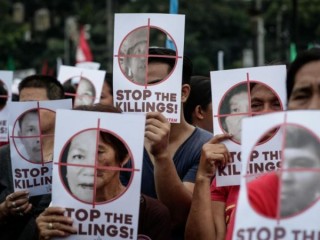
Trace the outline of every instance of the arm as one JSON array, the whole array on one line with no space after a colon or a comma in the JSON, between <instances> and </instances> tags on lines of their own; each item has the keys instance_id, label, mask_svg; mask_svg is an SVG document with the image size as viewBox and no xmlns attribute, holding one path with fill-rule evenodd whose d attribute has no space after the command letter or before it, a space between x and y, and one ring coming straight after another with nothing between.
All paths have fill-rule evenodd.
<instances>
[{"instance_id":1,"label":"arm","mask_svg":"<svg viewBox=\"0 0 320 240\"><path fill-rule=\"evenodd\" d=\"M170 124L163 115L157 112L147 113L145 137L145 144L146 148L151 155L154 166L154 174L156 190L159 200L167 206L170 212L174 227L175 226L184 226L190 207L192 196L193 183L183 183L177 173L173 160L169 151Z\"/></svg>"},{"instance_id":2,"label":"arm","mask_svg":"<svg viewBox=\"0 0 320 240\"><path fill-rule=\"evenodd\" d=\"M37 227L39 231L39 238L40 240L45 239L47 240L53 237L66 237L72 234L78 233L77 232L77 230L73 227L72 226L73 221L70 217L64 216L65 209L58 207L48 207L44 212L40 214L38 218L36 219Z\"/></svg>"},{"instance_id":3,"label":"arm","mask_svg":"<svg viewBox=\"0 0 320 240\"><path fill-rule=\"evenodd\" d=\"M211 180L215 173L216 165L225 165L230 159L229 153L224 144L220 144L219 142L231 137L227 134L222 134L214 137L207 143L203 145L202 151L200 159L199 169L198 169L191 207L187 222L185 235L187 240L195 239L199 240L204 239L202 240L216 239L216 231L218 232L215 227L214 217L216 205L211 203L210 186ZM221 205L218 212L221 212L222 207ZM223 219L224 221L224 214Z\"/></svg>"}]
</instances>

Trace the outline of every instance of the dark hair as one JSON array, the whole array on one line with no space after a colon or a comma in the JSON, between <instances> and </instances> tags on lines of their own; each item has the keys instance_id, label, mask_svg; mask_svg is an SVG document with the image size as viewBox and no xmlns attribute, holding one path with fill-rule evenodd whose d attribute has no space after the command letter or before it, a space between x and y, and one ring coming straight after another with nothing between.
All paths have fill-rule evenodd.
<instances>
[{"instance_id":1,"label":"dark hair","mask_svg":"<svg viewBox=\"0 0 320 240\"><path fill-rule=\"evenodd\" d=\"M190 84L190 79L192 75L193 71L193 65L190 59L186 56L184 56L183 59L183 65L182 80L182 84ZM150 47L149 50L149 55L160 55L176 56L176 51L173 50L168 48L156 47ZM169 58L153 56L149 56L148 63L155 62L159 62L168 64L170 66L169 71L170 73L176 64L176 58Z\"/></svg>"},{"instance_id":2,"label":"dark hair","mask_svg":"<svg viewBox=\"0 0 320 240\"><path fill-rule=\"evenodd\" d=\"M320 61L320 48L311 48L311 49L301 52L297 57L291 64L288 69L287 76L286 84L287 86L287 99L289 99L291 95L293 87L295 83L295 76L300 69L301 68L306 64L313 61Z\"/></svg>"},{"instance_id":3,"label":"dark hair","mask_svg":"<svg viewBox=\"0 0 320 240\"><path fill-rule=\"evenodd\" d=\"M110 89L110 92L113 97L113 74L110 72L105 74L104 82L109 85Z\"/></svg>"},{"instance_id":4,"label":"dark hair","mask_svg":"<svg viewBox=\"0 0 320 240\"><path fill-rule=\"evenodd\" d=\"M128 150L123 142L115 136L110 133L104 131L100 131L100 135L104 143L106 143L112 146L112 147L115 151L115 155L116 159L119 163L122 163L125 159L128 154Z\"/></svg>"},{"instance_id":5,"label":"dark hair","mask_svg":"<svg viewBox=\"0 0 320 240\"><path fill-rule=\"evenodd\" d=\"M8 93L6 85L0 80L0 110L2 110L5 106L7 102L8 98Z\"/></svg>"},{"instance_id":6,"label":"dark hair","mask_svg":"<svg viewBox=\"0 0 320 240\"><path fill-rule=\"evenodd\" d=\"M98 103L97 104L91 105L83 105L77 106L73 109L76 110L92 111L95 112L106 112L117 113L121 113L122 111L118 108L115 107L111 105L106 105Z\"/></svg>"},{"instance_id":7,"label":"dark hair","mask_svg":"<svg viewBox=\"0 0 320 240\"><path fill-rule=\"evenodd\" d=\"M45 75L32 75L23 79L20 83L18 89L19 89L19 93L25 88L44 88L46 91L48 99L51 100L64 99L64 89L61 83L55 78L51 76Z\"/></svg>"},{"instance_id":8,"label":"dark hair","mask_svg":"<svg viewBox=\"0 0 320 240\"><path fill-rule=\"evenodd\" d=\"M188 123L192 124L192 114L195 108L196 108L199 104L202 109L206 110L208 106L212 101L211 90L211 85L210 78L205 76L192 76L190 82L191 90L188 99L184 105L184 114L185 118Z\"/></svg>"}]
</instances>

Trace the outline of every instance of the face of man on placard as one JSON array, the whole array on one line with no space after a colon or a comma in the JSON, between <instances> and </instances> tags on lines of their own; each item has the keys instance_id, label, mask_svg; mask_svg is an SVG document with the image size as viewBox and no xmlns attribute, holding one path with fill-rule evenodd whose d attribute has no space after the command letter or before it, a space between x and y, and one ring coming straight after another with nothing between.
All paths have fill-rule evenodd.
<instances>
[{"instance_id":1,"label":"face of man on placard","mask_svg":"<svg viewBox=\"0 0 320 240\"><path fill-rule=\"evenodd\" d=\"M128 54L133 55L133 56L128 59L128 63L132 76L132 81L141 85L145 84L146 72L147 57L143 56L143 55L147 54L147 41L141 41L136 44L131 48L128 50Z\"/></svg>"},{"instance_id":2,"label":"face of man on placard","mask_svg":"<svg viewBox=\"0 0 320 240\"><path fill-rule=\"evenodd\" d=\"M220 115L226 114L226 117L220 117L221 124L223 129L228 133L233 135L232 139L237 142L241 142L241 120L247 116L249 108L248 94L247 85L246 83L242 83L230 89L226 94L222 101L220 108Z\"/></svg>"},{"instance_id":3,"label":"face of man on placard","mask_svg":"<svg viewBox=\"0 0 320 240\"><path fill-rule=\"evenodd\" d=\"M31 161L32 162L42 162L40 136L39 122L39 118L37 110L33 110L23 114L18 121L19 121L20 130L18 133L19 138L20 136L21 141L24 146L27 153L26 159Z\"/></svg>"},{"instance_id":4,"label":"face of man on placard","mask_svg":"<svg viewBox=\"0 0 320 240\"><path fill-rule=\"evenodd\" d=\"M280 213L281 217L287 217L299 213L307 208L320 197L320 149L319 151L320 142L318 138L306 129L290 126L286 127L286 141L284 151L284 159L282 162L282 169L280 177L281 181L281 192L280 199L281 203L280 208Z\"/></svg>"}]
</instances>

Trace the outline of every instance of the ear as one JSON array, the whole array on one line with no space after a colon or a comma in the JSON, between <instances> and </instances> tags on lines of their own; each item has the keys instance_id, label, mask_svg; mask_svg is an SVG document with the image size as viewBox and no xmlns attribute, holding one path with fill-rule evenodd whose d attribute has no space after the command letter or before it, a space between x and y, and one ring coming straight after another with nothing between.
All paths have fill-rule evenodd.
<instances>
[{"instance_id":1,"label":"ear","mask_svg":"<svg viewBox=\"0 0 320 240\"><path fill-rule=\"evenodd\" d=\"M194 110L194 116L198 119L202 120L204 119L203 112L203 111L200 105L197 105Z\"/></svg>"},{"instance_id":2,"label":"ear","mask_svg":"<svg viewBox=\"0 0 320 240\"><path fill-rule=\"evenodd\" d=\"M128 153L120 165L121 167L125 167L123 166L127 164L126 163L130 160L130 156Z\"/></svg>"},{"instance_id":3,"label":"ear","mask_svg":"<svg viewBox=\"0 0 320 240\"><path fill-rule=\"evenodd\" d=\"M182 103L186 102L189 96L190 92L191 89L189 84L184 84L182 85L181 96L181 101Z\"/></svg>"}]
</instances>

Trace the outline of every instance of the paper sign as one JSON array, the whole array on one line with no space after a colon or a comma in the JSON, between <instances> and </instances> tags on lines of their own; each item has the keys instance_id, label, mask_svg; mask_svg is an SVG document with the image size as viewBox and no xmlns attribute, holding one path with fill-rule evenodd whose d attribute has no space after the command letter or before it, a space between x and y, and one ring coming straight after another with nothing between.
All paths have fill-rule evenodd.
<instances>
[{"instance_id":1,"label":"paper sign","mask_svg":"<svg viewBox=\"0 0 320 240\"><path fill-rule=\"evenodd\" d=\"M65 239L89 240L100 239L136 239L138 227L142 160L143 156L143 150L145 119L145 115L131 115L115 113L110 113L79 111L58 110L56 126L53 177L52 206L59 206L67 209L66 215L74 219L73 226L78 229L78 233ZM119 177L122 171L131 172L131 178L127 187L122 184ZM130 158L133 164L132 168L125 168L125 164Z\"/></svg>"},{"instance_id":2,"label":"paper sign","mask_svg":"<svg viewBox=\"0 0 320 240\"><path fill-rule=\"evenodd\" d=\"M9 71L0 71L0 142L8 142L8 113L9 115L8 106L11 101L11 97L12 93L11 92L11 88L13 76L13 72Z\"/></svg>"},{"instance_id":3,"label":"paper sign","mask_svg":"<svg viewBox=\"0 0 320 240\"><path fill-rule=\"evenodd\" d=\"M181 93L183 53L184 43L184 27L185 19L184 15L171 14L116 14L115 19L114 42L114 63L113 68L114 80L113 85L115 106L126 112L144 113L151 112L162 112L169 122L176 123L180 123ZM164 48L167 37L173 40L176 52L165 52L161 55L153 54L147 49L158 47ZM169 70L166 64L162 75L153 74L155 69L159 69L159 66L151 65L151 61L156 62L156 58L166 58L174 67Z\"/></svg>"},{"instance_id":4,"label":"paper sign","mask_svg":"<svg viewBox=\"0 0 320 240\"><path fill-rule=\"evenodd\" d=\"M51 192L52 177L51 173L52 169L54 130L52 127L55 121L55 111L59 108L71 108L71 99L65 99L63 100L38 101L30 102L11 102L9 106L10 113L9 120L10 142L10 150L12 165L13 183L15 191L28 190L31 196L46 194Z\"/></svg>"},{"instance_id":5,"label":"paper sign","mask_svg":"<svg viewBox=\"0 0 320 240\"><path fill-rule=\"evenodd\" d=\"M103 84L105 75L106 72L101 70L96 70L80 68L69 66L61 66L59 70L58 79L63 85L65 89L65 94L73 98L74 100L74 106L85 105L91 105L100 101L100 98Z\"/></svg>"},{"instance_id":6,"label":"paper sign","mask_svg":"<svg viewBox=\"0 0 320 240\"><path fill-rule=\"evenodd\" d=\"M273 66L246 68L211 72L212 108L213 108L214 134L229 133L233 135L232 139L224 141L224 143L228 149L231 155L231 163L224 168L218 168L216 174L217 182L217 186L240 185L241 161L241 135L242 137L241 125L242 119L272 112L273 111L282 111L286 105L286 94L285 85L286 69L283 64L278 66ZM278 138L276 130L268 137L262 139L257 150L257 153L268 151L279 151L277 146ZM256 155L254 152L253 158L257 161L264 161L265 156L262 154Z\"/></svg>"},{"instance_id":7,"label":"paper sign","mask_svg":"<svg viewBox=\"0 0 320 240\"><path fill-rule=\"evenodd\" d=\"M242 150L243 156L242 160L243 164L240 193L237 205L236 220L232 239L239 239L243 240L256 239L276 239L280 240L289 239L318 239L320 234L319 227L319 223L320 201L319 203L320 189L319 185L320 177L320 155L319 151L320 141L320 127L316 120L320 117L319 111L289 111L286 113L275 113L255 118L248 118L243 121L244 140ZM250 165L250 155L261 137L270 131L268 129L278 128L282 135L281 148L281 168L272 172L252 175L248 169ZM252 129L252 124L262 126L254 131Z\"/></svg>"}]
</instances>

